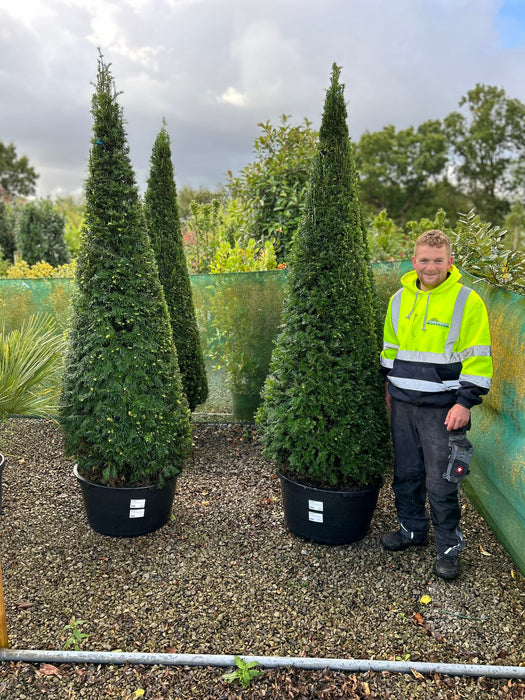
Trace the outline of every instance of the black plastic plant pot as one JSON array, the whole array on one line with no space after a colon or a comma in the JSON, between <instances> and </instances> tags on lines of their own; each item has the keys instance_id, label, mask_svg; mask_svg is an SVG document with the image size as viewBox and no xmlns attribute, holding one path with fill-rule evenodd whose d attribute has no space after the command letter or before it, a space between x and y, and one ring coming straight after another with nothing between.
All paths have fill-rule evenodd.
<instances>
[{"instance_id":1,"label":"black plastic plant pot","mask_svg":"<svg viewBox=\"0 0 525 700\"><path fill-rule=\"evenodd\" d=\"M243 394L232 392L233 416L238 420L245 422L254 422L256 412L261 402L261 398L259 394Z\"/></svg>"},{"instance_id":2,"label":"black plastic plant pot","mask_svg":"<svg viewBox=\"0 0 525 700\"><path fill-rule=\"evenodd\" d=\"M304 539L322 544L335 545L343 545L358 541L367 535L377 502L381 485L350 491L336 491L311 487L292 480L284 475L279 473L281 484L285 521L289 531Z\"/></svg>"},{"instance_id":3,"label":"black plastic plant pot","mask_svg":"<svg viewBox=\"0 0 525 700\"><path fill-rule=\"evenodd\" d=\"M172 478L160 490L157 486L135 487L113 487L101 485L90 481L78 473L76 464L73 472L79 483L89 524L99 534L115 537L136 537L156 531L169 521L175 493L176 477Z\"/></svg>"}]
</instances>

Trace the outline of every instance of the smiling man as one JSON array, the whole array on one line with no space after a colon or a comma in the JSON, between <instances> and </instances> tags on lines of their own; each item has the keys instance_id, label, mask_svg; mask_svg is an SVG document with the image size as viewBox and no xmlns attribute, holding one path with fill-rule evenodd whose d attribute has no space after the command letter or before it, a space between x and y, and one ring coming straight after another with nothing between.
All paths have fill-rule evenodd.
<instances>
[{"instance_id":1,"label":"smiling man","mask_svg":"<svg viewBox=\"0 0 525 700\"><path fill-rule=\"evenodd\" d=\"M402 288L391 298L385 321L381 368L386 380L386 402L391 414L391 425L394 450L394 490L399 530L381 535L381 541L386 550L399 551L415 545L427 545L430 520L426 508L426 498L428 494L437 555L434 565L434 573L444 579L455 579L460 571L458 555L466 546L460 525L459 489L461 481L467 476L472 447L466 436L470 423L470 409L481 401L490 388L492 373L490 335L486 308L478 294L462 284L460 271L454 266L450 241L441 230L428 230L417 239L412 260L414 270L401 277Z\"/></svg>"}]
</instances>

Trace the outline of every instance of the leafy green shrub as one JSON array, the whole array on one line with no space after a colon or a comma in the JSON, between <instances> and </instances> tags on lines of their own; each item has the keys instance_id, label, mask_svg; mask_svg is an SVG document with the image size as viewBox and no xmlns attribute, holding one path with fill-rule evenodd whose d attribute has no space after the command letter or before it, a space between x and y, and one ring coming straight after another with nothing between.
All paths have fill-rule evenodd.
<instances>
[{"instance_id":1,"label":"leafy green shrub","mask_svg":"<svg viewBox=\"0 0 525 700\"><path fill-rule=\"evenodd\" d=\"M506 230L483 221L472 211L467 214L461 214L456 227L456 231L451 233L454 253L458 264L474 276L482 277L492 284L525 295L525 252L506 248L503 239L508 234Z\"/></svg>"},{"instance_id":2,"label":"leafy green shrub","mask_svg":"<svg viewBox=\"0 0 525 700\"><path fill-rule=\"evenodd\" d=\"M10 262L13 262L14 256L14 251L16 250L15 227L15 218L13 206L7 202L0 196L0 243L1 253L0 257Z\"/></svg>"},{"instance_id":3,"label":"leafy green shrub","mask_svg":"<svg viewBox=\"0 0 525 700\"><path fill-rule=\"evenodd\" d=\"M266 456L274 460L287 475L314 486L344 488L375 483L390 464L389 432L384 399L384 388L378 368L378 342L374 304L373 278L368 264L369 254L362 224L354 156L348 133L343 87L339 82L340 69L334 65L327 95L303 222L294 243L287 283L287 296L283 313L283 329L277 339L257 419Z\"/></svg>"},{"instance_id":4,"label":"leafy green shrub","mask_svg":"<svg viewBox=\"0 0 525 700\"><path fill-rule=\"evenodd\" d=\"M273 240L277 255L280 261L286 260L290 251L293 238L300 224L303 214L312 161L318 143L318 133L311 128L311 124L306 118L301 125L290 125L288 115L283 115L279 126L275 127L269 122L258 124L263 133L254 142L255 162L248 164L236 178L229 172L228 188L232 195L241 200L249 215L248 234L258 241Z\"/></svg>"},{"instance_id":5,"label":"leafy green shrub","mask_svg":"<svg viewBox=\"0 0 525 700\"><path fill-rule=\"evenodd\" d=\"M208 203L191 202L190 207L191 214L184 227L183 235L187 261L190 273L208 273L213 260L220 245L225 242L231 245L244 244L248 239L247 229L248 225L247 214L241 200L233 198L225 201L215 199Z\"/></svg>"},{"instance_id":6,"label":"leafy green shrub","mask_svg":"<svg viewBox=\"0 0 525 700\"><path fill-rule=\"evenodd\" d=\"M49 416L57 413L59 392L58 371L62 362L64 350L63 336L59 334L52 318L47 315L33 315L19 328L6 333L4 328L0 337L0 421L11 415L30 415Z\"/></svg>"},{"instance_id":7,"label":"leafy green shrub","mask_svg":"<svg viewBox=\"0 0 525 700\"><path fill-rule=\"evenodd\" d=\"M160 278L168 308L183 387L191 411L206 400L208 393L206 372L197 324L191 287L184 250L178 211L176 187L174 177L169 136L164 126L157 137L151 154L151 166L145 198L145 211L147 226L157 263Z\"/></svg>"},{"instance_id":8,"label":"leafy green shrub","mask_svg":"<svg viewBox=\"0 0 525 700\"><path fill-rule=\"evenodd\" d=\"M17 245L20 256L31 265L41 261L45 261L54 266L69 263L70 257L64 236L65 232L65 220L63 215L55 209L50 200L38 200L33 202L29 202L18 207L16 230Z\"/></svg>"},{"instance_id":9,"label":"leafy green shrub","mask_svg":"<svg viewBox=\"0 0 525 700\"><path fill-rule=\"evenodd\" d=\"M213 261L210 266L210 273L217 273L240 272L274 270L277 266L277 262L274 247L272 241L266 241L262 247L257 245L254 239L250 239L246 245L242 246L237 242L232 246L228 241L224 240L220 243L215 254Z\"/></svg>"},{"instance_id":10,"label":"leafy green shrub","mask_svg":"<svg viewBox=\"0 0 525 700\"><path fill-rule=\"evenodd\" d=\"M393 220L388 217L387 212L384 210L376 216L368 227L367 232L371 260L375 262L383 262L397 260L411 257L413 250L413 244L403 230L395 224Z\"/></svg>"},{"instance_id":11,"label":"leafy green shrub","mask_svg":"<svg viewBox=\"0 0 525 700\"><path fill-rule=\"evenodd\" d=\"M147 233L130 158L123 118L109 67L100 55L92 110L94 124L86 191L86 218L77 265L77 284L61 400L61 417L64 428L66 454L76 457L79 472L93 481L120 486L162 483L180 472L191 445L189 408L183 393L167 308L159 278L153 250Z\"/></svg>"}]
</instances>

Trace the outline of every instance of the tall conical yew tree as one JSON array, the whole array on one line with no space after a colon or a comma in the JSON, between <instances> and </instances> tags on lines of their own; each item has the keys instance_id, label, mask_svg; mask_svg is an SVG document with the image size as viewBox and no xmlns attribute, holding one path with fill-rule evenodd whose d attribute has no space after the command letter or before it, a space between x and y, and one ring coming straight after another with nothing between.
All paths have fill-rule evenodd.
<instances>
[{"instance_id":1,"label":"tall conical yew tree","mask_svg":"<svg viewBox=\"0 0 525 700\"><path fill-rule=\"evenodd\" d=\"M191 445L189 410L183 393L167 308L152 247L146 229L140 200L130 160L126 134L110 68L100 55L92 110L94 123L88 175L85 186L86 215L77 267L77 285L61 401L61 413L67 453L77 459L79 472L93 481L119 486L161 483L180 472Z\"/></svg>"},{"instance_id":2,"label":"tall conical yew tree","mask_svg":"<svg viewBox=\"0 0 525 700\"><path fill-rule=\"evenodd\" d=\"M384 387L379 371L378 344L367 241L363 234L354 154L348 133L344 88L339 82L340 68L334 64L320 130L318 151L314 159L304 219L293 245L283 318L283 329L277 340L257 419L266 456L276 461L283 473L303 483L322 488L349 488L375 484L390 463L390 442L384 399Z\"/></svg>"},{"instance_id":3,"label":"tall conical yew tree","mask_svg":"<svg viewBox=\"0 0 525 700\"><path fill-rule=\"evenodd\" d=\"M189 275L184 250L177 200L177 194L171 157L170 138L164 125L154 143L151 158L151 165L145 199L145 210L147 227L155 254L161 283L163 287L168 308L183 386L191 411L206 400L208 393L207 377L196 318Z\"/></svg>"}]
</instances>

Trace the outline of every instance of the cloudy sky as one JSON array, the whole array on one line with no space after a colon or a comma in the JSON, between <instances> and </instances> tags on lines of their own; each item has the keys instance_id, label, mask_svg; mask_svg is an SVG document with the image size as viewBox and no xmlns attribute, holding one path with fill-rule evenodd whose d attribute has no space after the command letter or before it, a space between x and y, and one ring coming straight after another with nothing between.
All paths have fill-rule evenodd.
<instances>
[{"instance_id":1,"label":"cloudy sky","mask_svg":"<svg viewBox=\"0 0 525 700\"><path fill-rule=\"evenodd\" d=\"M18 155L26 155L39 174L38 196L81 192L86 173L92 126L90 110L99 47L111 67L124 112L132 159L139 187L144 191L153 143L165 117L170 135L177 185L214 187L224 182L227 170L237 171L253 159L253 143L259 132L257 123L269 120L277 124L281 114L291 115L293 124L308 118L318 128L333 61L341 66L348 104L350 134L355 141L366 130L375 131L390 123L401 129L434 118L441 118L458 108L459 99L478 83L501 86L509 96L525 102L525 0L0 0L0 142L16 144Z\"/></svg>"}]
</instances>

